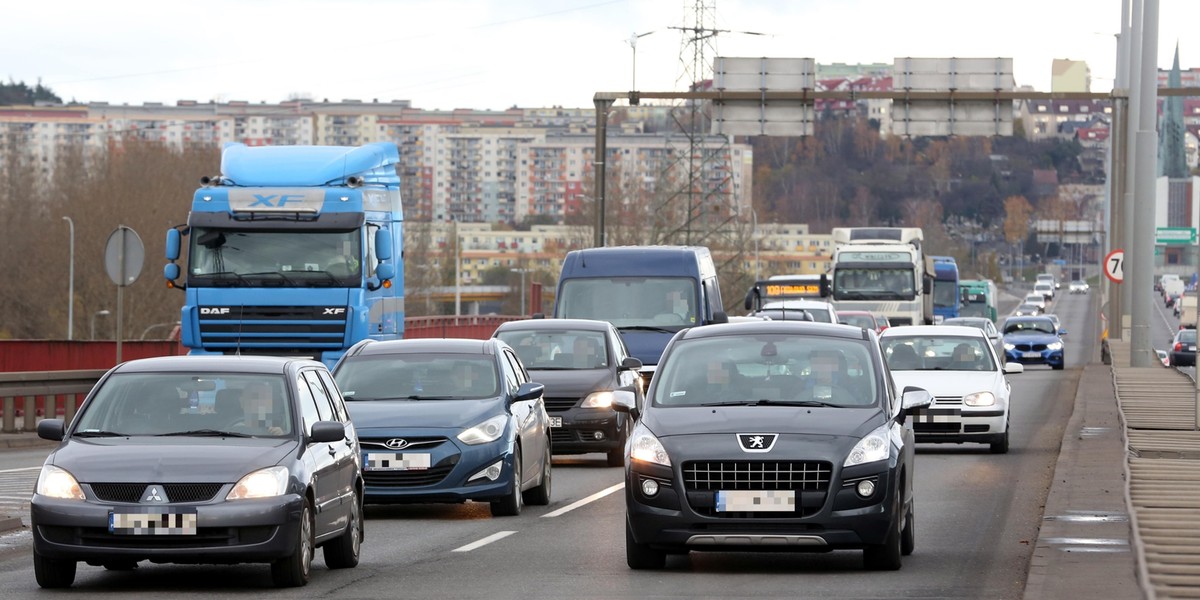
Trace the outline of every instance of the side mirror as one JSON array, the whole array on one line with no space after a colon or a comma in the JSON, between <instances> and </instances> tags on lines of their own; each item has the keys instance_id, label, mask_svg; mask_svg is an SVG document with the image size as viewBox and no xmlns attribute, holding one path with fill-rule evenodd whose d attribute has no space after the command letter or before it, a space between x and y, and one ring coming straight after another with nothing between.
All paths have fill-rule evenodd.
<instances>
[{"instance_id":1,"label":"side mirror","mask_svg":"<svg viewBox=\"0 0 1200 600\"><path fill-rule=\"evenodd\" d=\"M1063 329L1059 329L1058 331L1058 335L1063 336L1067 335L1068 334L1067 330Z\"/></svg>"},{"instance_id":2,"label":"side mirror","mask_svg":"<svg viewBox=\"0 0 1200 600\"><path fill-rule=\"evenodd\" d=\"M620 367L621 369L638 370L642 368L643 364L641 360L636 357L628 356L621 362Z\"/></svg>"},{"instance_id":3,"label":"side mirror","mask_svg":"<svg viewBox=\"0 0 1200 600\"><path fill-rule=\"evenodd\" d=\"M1004 374L1016 374L1023 373L1024 369L1022 364L1009 362L1004 364Z\"/></svg>"},{"instance_id":4,"label":"side mirror","mask_svg":"<svg viewBox=\"0 0 1200 600\"><path fill-rule=\"evenodd\" d=\"M330 443L342 440L346 438L345 428L341 423L333 421L319 421L313 423L309 437L310 443Z\"/></svg>"},{"instance_id":5,"label":"side mirror","mask_svg":"<svg viewBox=\"0 0 1200 600\"><path fill-rule=\"evenodd\" d=\"M513 402L520 401L524 401L536 399L542 396L544 391L544 384L535 382L527 382L520 385L513 398Z\"/></svg>"},{"instance_id":6,"label":"side mirror","mask_svg":"<svg viewBox=\"0 0 1200 600\"><path fill-rule=\"evenodd\" d=\"M639 418L639 410L636 403L636 394L632 387L627 386L615 389L613 392L612 408L617 411L627 413L635 420Z\"/></svg>"},{"instance_id":7,"label":"side mirror","mask_svg":"<svg viewBox=\"0 0 1200 600\"><path fill-rule=\"evenodd\" d=\"M715 311L711 320L709 324L716 324L727 323L729 322L727 313L720 311Z\"/></svg>"},{"instance_id":8,"label":"side mirror","mask_svg":"<svg viewBox=\"0 0 1200 600\"><path fill-rule=\"evenodd\" d=\"M380 261L386 261L392 259L392 247L391 238L387 229L380 228L375 231L375 252L376 258Z\"/></svg>"},{"instance_id":9,"label":"side mirror","mask_svg":"<svg viewBox=\"0 0 1200 600\"><path fill-rule=\"evenodd\" d=\"M901 404L902 410L908 412L914 409L927 407L932 404L933 398L931 394L925 389L914 386L906 386L902 393L902 402Z\"/></svg>"},{"instance_id":10,"label":"side mirror","mask_svg":"<svg viewBox=\"0 0 1200 600\"><path fill-rule=\"evenodd\" d=\"M744 301L744 309L749 310L757 310L756 304L761 304L761 293L758 286L756 285L749 290L746 295Z\"/></svg>"},{"instance_id":11,"label":"side mirror","mask_svg":"<svg viewBox=\"0 0 1200 600\"><path fill-rule=\"evenodd\" d=\"M820 275L819 286L819 294L821 298L825 298L832 294L830 281L827 274L823 273Z\"/></svg>"},{"instance_id":12,"label":"side mirror","mask_svg":"<svg viewBox=\"0 0 1200 600\"><path fill-rule=\"evenodd\" d=\"M63 419L45 419L37 423L37 433L40 438L55 441L60 441L64 438L65 426Z\"/></svg>"},{"instance_id":13,"label":"side mirror","mask_svg":"<svg viewBox=\"0 0 1200 600\"><path fill-rule=\"evenodd\" d=\"M178 260L180 256L181 240L181 235L179 230L175 228L171 228L167 232L165 251L166 258L171 261Z\"/></svg>"},{"instance_id":14,"label":"side mirror","mask_svg":"<svg viewBox=\"0 0 1200 600\"><path fill-rule=\"evenodd\" d=\"M169 281L174 281L179 278L181 271L179 265L173 262L164 265L163 273L164 278Z\"/></svg>"},{"instance_id":15,"label":"side mirror","mask_svg":"<svg viewBox=\"0 0 1200 600\"><path fill-rule=\"evenodd\" d=\"M389 263L382 263L376 266L376 275L380 281L385 281L393 279L395 276L395 268L393 264Z\"/></svg>"}]
</instances>

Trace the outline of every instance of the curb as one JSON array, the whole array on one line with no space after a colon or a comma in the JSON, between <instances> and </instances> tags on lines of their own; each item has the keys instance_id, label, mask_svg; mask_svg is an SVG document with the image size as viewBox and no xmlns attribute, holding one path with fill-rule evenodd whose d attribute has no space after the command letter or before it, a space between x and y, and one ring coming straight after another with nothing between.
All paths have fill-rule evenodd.
<instances>
[{"instance_id":1,"label":"curb","mask_svg":"<svg viewBox=\"0 0 1200 600\"><path fill-rule=\"evenodd\" d=\"M4 515L0 517L0 534L4 534L16 530L24 529L25 527L20 517L12 515Z\"/></svg>"}]
</instances>

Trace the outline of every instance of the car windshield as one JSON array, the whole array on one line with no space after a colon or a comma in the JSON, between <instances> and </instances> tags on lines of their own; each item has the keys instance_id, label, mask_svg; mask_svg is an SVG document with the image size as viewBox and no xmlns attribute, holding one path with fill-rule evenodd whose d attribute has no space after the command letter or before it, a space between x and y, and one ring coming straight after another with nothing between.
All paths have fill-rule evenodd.
<instances>
[{"instance_id":1,"label":"car windshield","mask_svg":"<svg viewBox=\"0 0 1200 600\"><path fill-rule=\"evenodd\" d=\"M572 329L514 330L496 332L496 337L509 344L517 354L526 369L539 370L603 369L609 366L607 347L603 332Z\"/></svg>"},{"instance_id":2,"label":"car windshield","mask_svg":"<svg viewBox=\"0 0 1200 600\"><path fill-rule=\"evenodd\" d=\"M1052 321L1048 319L1040 319L1034 320L1030 320L1012 321L1006 322L1003 333L1006 335L1016 333L1030 333L1055 334L1056 330Z\"/></svg>"},{"instance_id":3,"label":"car windshield","mask_svg":"<svg viewBox=\"0 0 1200 600\"><path fill-rule=\"evenodd\" d=\"M877 379L868 343L863 340L791 335L760 334L739 336L724 336L678 341L654 375L653 405L667 407L689 407L732 404L763 405L871 406L879 403Z\"/></svg>"},{"instance_id":4,"label":"car windshield","mask_svg":"<svg viewBox=\"0 0 1200 600\"><path fill-rule=\"evenodd\" d=\"M269 436L291 436L293 429L292 413L282 375L235 373L170 372L166 373L117 373L108 378L86 403L77 419L73 434L80 436L120 435L141 436L190 435Z\"/></svg>"},{"instance_id":5,"label":"car windshield","mask_svg":"<svg viewBox=\"0 0 1200 600\"><path fill-rule=\"evenodd\" d=\"M398 400L422 401L429 400L451 400L492 398L498 396L499 376L496 362L492 356L480 354L434 353L394 353L349 357L339 365L334 376L347 401Z\"/></svg>"},{"instance_id":6,"label":"car windshield","mask_svg":"<svg viewBox=\"0 0 1200 600\"><path fill-rule=\"evenodd\" d=\"M556 316L562 318L588 319L608 321L618 328L637 327L671 328L670 332L697 324L699 316L694 280L686 277L599 277L566 279L562 284L561 298L556 310Z\"/></svg>"},{"instance_id":7,"label":"car windshield","mask_svg":"<svg viewBox=\"0 0 1200 600\"><path fill-rule=\"evenodd\" d=\"M880 343L889 369L896 370L996 371L997 367L991 354L986 339L975 337L951 336L894 336L881 338Z\"/></svg>"}]
</instances>

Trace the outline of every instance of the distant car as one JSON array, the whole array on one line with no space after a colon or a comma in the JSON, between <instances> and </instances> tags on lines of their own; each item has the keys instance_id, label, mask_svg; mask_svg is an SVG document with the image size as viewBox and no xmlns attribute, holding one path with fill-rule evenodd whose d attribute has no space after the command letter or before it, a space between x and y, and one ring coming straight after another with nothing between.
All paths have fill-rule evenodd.
<instances>
[{"instance_id":1,"label":"distant car","mask_svg":"<svg viewBox=\"0 0 1200 600\"><path fill-rule=\"evenodd\" d=\"M1052 284L1041 282L1034 285L1034 293L1038 293L1042 295L1047 302L1053 300L1055 293L1055 288Z\"/></svg>"},{"instance_id":2,"label":"distant car","mask_svg":"<svg viewBox=\"0 0 1200 600\"><path fill-rule=\"evenodd\" d=\"M1197 329L1187 328L1178 330L1172 340L1171 344L1169 361L1171 366L1195 366L1196 360Z\"/></svg>"},{"instance_id":3,"label":"distant car","mask_svg":"<svg viewBox=\"0 0 1200 600\"><path fill-rule=\"evenodd\" d=\"M925 389L895 387L883 366L876 334L859 328L810 322L773 321L697 327L678 332L667 346L647 394L644 410L636 406L631 394L620 394L613 405L635 417L625 476L627 565L634 569L662 569L668 554L685 554L692 550L757 552L765 549L821 552L840 549L862 549L864 568L895 571L915 547L914 439L908 414L932 401Z\"/></svg>"},{"instance_id":4,"label":"distant car","mask_svg":"<svg viewBox=\"0 0 1200 600\"><path fill-rule=\"evenodd\" d=\"M846 324L872 330L878 333L882 333L882 324L877 320L876 315L868 311L852 311L837 311L838 321L842 324Z\"/></svg>"},{"instance_id":5,"label":"distant car","mask_svg":"<svg viewBox=\"0 0 1200 600\"><path fill-rule=\"evenodd\" d=\"M531 382L516 353L499 339L411 339L384 341L363 340L351 348L336 365L333 373L360 434L366 503L461 502L466 500L488 502L493 516L517 516L525 504L546 505L550 500L552 474L549 418L543 404L543 384Z\"/></svg>"},{"instance_id":6,"label":"distant car","mask_svg":"<svg viewBox=\"0 0 1200 600\"><path fill-rule=\"evenodd\" d=\"M1077 279L1070 282L1069 287L1069 294L1087 294L1090 290L1089 284L1083 280Z\"/></svg>"},{"instance_id":7,"label":"distant car","mask_svg":"<svg viewBox=\"0 0 1200 600\"><path fill-rule=\"evenodd\" d=\"M1158 358L1160 360L1164 367L1171 367L1169 351L1157 349L1155 351Z\"/></svg>"},{"instance_id":8,"label":"distant car","mask_svg":"<svg viewBox=\"0 0 1200 600\"><path fill-rule=\"evenodd\" d=\"M1039 292L1034 292L1029 294L1024 298L1023 303L1036 305L1044 313L1049 305L1049 303L1045 296Z\"/></svg>"},{"instance_id":9,"label":"distant car","mask_svg":"<svg viewBox=\"0 0 1200 600\"><path fill-rule=\"evenodd\" d=\"M752 312L751 316L767 317L773 320L809 320L827 323L839 323L837 313L832 304L828 302L815 300L779 300L765 303L758 311Z\"/></svg>"},{"instance_id":10,"label":"distant car","mask_svg":"<svg viewBox=\"0 0 1200 600\"><path fill-rule=\"evenodd\" d=\"M1066 330L1057 329L1052 318L1045 316L1023 316L1007 318L1001 331L1004 337L1005 361L1025 364L1045 364L1056 370L1062 370L1065 366L1065 357L1064 344L1061 336L1067 334Z\"/></svg>"},{"instance_id":11,"label":"distant car","mask_svg":"<svg viewBox=\"0 0 1200 600\"><path fill-rule=\"evenodd\" d=\"M1060 289L1061 285L1056 276L1047 273L1037 274L1035 283L1048 283L1054 290Z\"/></svg>"},{"instance_id":12,"label":"distant car","mask_svg":"<svg viewBox=\"0 0 1200 600\"><path fill-rule=\"evenodd\" d=\"M1000 359L1004 359L1003 341L999 331L991 320L985 317L956 317L944 321L943 325L967 326L976 328L981 330L989 340Z\"/></svg>"},{"instance_id":13,"label":"distant car","mask_svg":"<svg viewBox=\"0 0 1200 600\"><path fill-rule=\"evenodd\" d=\"M566 319L527 319L502 323L492 335L511 346L529 373L529 378L545 385L544 401L550 420L553 454L605 453L609 466L623 466L625 443L632 425L627 414L612 410L613 390L632 385L641 397L639 371L643 365L639 360L629 355L615 327L605 321Z\"/></svg>"},{"instance_id":14,"label":"distant car","mask_svg":"<svg viewBox=\"0 0 1200 600\"><path fill-rule=\"evenodd\" d=\"M1013 316L1036 316L1042 314L1042 309L1037 305L1029 303L1025 303L1018 306L1014 311Z\"/></svg>"},{"instance_id":15,"label":"distant car","mask_svg":"<svg viewBox=\"0 0 1200 600\"><path fill-rule=\"evenodd\" d=\"M880 333L885 330L891 327L890 320L887 316L879 313L875 313L874 315L877 321L880 325Z\"/></svg>"},{"instance_id":16,"label":"distant car","mask_svg":"<svg viewBox=\"0 0 1200 600\"><path fill-rule=\"evenodd\" d=\"M315 548L323 546L326 565L333 569L357 566L363 534L362 479L358 440L338 390L325 364L307 359L248 356L172 356L129 361L112 368L98 381L69 425L56 418L39 422L38 436L62 442L48 456L37 481L30 508L34 571L39 585L50 589L72 585L79 561L119 570L134 569L139 561L183 563L270 562L273 583L281 587L306 585Z\"/></svg>"},{"instance_id":17,"label":"distant car","mask_svg":"<svg viewBox=\"0 0 1200 600\"><path fill-rule=\"evenodd\" d=\"M880 344L890 371L898 388L919 384L934 397L933 405L914 414L913 425L917 442L963 443L971 442L988 444L992 453L1007 453L1009 448L1009 412L1010 386L1005 374L1023 373L1023 366L1015 363L1001 364L1002 355L997 355L983 331L978 328L943 324L938 326L918 326L892 329L880 336Z\"/></svg>"}]
</instances>

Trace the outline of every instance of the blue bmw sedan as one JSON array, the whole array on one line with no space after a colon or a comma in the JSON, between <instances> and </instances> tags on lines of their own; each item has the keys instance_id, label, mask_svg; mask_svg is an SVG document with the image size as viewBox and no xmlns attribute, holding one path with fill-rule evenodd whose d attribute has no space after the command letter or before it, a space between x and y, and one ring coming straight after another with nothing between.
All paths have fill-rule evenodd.
<instances>
[{"instance_id":1,"label":"blue bmw sedan","mask_svg":"<svg viewBox=\"0 0 1200 600\"><path fill-rule=\"evenodd\" d=\"M1002 330L1006 362L1014 362L1024 364L1045 364L1056 370L1061 370L1065 367L1064 344L1061 336L1068 333L1064 330L1057 328L1052 318L1045 316L1024 316L1007 318Z\"/></svg>"},{"instance_id":2,"label":"blue bmw sedan","mask_svg":"<svg viewBox=\"0 0 1200 600\"><path fill-rule=\"evenodd\" d=\"M362 452L366 503L455 503L469 500L489 502L493 516L519 515L524 504L548 505L551 491L551 448L549 418L544 406L542 384L528 381L528 375L511 347L499 340L421 339L388 341L366 340L351 348L334 369L334 376L344 394L348 411L358 429Z\"/></svg>"}]
</instances>

